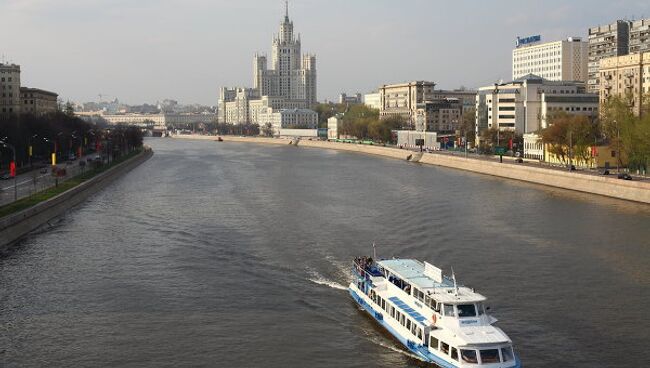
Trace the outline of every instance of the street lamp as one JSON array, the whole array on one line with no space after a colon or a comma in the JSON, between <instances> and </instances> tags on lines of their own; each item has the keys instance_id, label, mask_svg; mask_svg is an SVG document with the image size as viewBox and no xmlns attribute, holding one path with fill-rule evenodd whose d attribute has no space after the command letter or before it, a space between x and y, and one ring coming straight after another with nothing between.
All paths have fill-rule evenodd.
<instances>
[{"instance_id":1,"label":"street lamp","mask_svg":"<svg viewBox=\"0 0 650 368\"><path fill-rule=\"evenodd\" d=\"M32 157L33 154L32 139L39 137L37 136L39 135L35 134L29 138L28 141L28 148L29 162L30 168L33 168Z\"/></svg>"},{"instance_id":2,"label":"street lamp","mask_svg":"<svg viewBox=\"0 0 650 368\"><path fill-rule=\"evenodd\" d=\"M617 120L614 120L615 128L616 126L617 136L617 151L616 156L617 173L620 173L620 128Z\"/></svg>"}]
</instances>

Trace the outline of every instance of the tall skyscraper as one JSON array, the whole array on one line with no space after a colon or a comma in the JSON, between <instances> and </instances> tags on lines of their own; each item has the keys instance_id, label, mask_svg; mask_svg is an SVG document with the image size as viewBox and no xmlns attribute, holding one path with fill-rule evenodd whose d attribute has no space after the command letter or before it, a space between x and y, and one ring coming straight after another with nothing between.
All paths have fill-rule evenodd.
<instances>
[{"instance_id":1,"label":"tall skyscraper","mask_svg":"<svg viewBox=\"0 0 650 368\"><path fill-rule=\"evenodd\" d=\"M287 126L316 128L317 122L317 113L310 110L317 102L316 59L314 55L302 55L300 35L295 36L293 23L289 18L287 2L285 5L285 14L280 24L279 31L273 38L271 54L271 68L269 68L267 56L259 54L255 54L253 62L253 87L222 88L218 104L218 118L219 122L231 124L257 124L261 127L269 124L273 125L275 134Z\"/></svg>"},{"instance_id":2,"label":"tall skyscraper","mask_svg":"<svg viewBox=\"0 0 650 368\"><path fill-rule=\"evenodd\" d=\"M285 16L280 26L279 33L274 36L272 44L271 63L272 69L268 69L266 56L256 54L254 58L254 67L253 88L258 89L261 96L280 97L295 100L305 100L305 107L312 107L317 101L316 86L316 59L314 55L302 55L300 35L294 36L294 24L289 18L287 5L285 12Z\"/></svg>"}]
</instances>

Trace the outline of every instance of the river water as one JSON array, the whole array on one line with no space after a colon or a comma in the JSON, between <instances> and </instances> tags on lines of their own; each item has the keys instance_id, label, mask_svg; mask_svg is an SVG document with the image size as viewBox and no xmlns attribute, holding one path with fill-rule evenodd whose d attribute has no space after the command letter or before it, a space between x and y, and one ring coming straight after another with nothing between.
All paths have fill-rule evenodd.
<instances>
[{"instance_id":1,"label":"river water","mask_svg":"<svg viewBox=\"0 0 650 368\"><path fill-rule=\"evenodd\" d=\"M0 367L165 367L188 366L225 367L416 367L424 365L406 353L352 302L345 289L352 257L371 253L375 241L379 257L414 257L434 263L449 273L452 266L460 282L487 296L491 311L512 339L525 367L636 367L650 362L650 207L642 205L462 172L351 153L287 146L153 139L154 157L43 230L0 254Z\"/></svg>"}]
</instances>

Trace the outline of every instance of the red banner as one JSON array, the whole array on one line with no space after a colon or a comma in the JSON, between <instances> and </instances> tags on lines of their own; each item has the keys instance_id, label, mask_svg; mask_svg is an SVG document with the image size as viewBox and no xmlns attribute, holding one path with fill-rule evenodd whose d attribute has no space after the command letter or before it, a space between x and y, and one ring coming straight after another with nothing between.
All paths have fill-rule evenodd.
<instances>
[{"instance_id":1,"label":"red banner","mask_svg":"<svg viewBox=\"0 0 650 368\"><path fill-rule=\"evenodd\" d=\"M511 137L508 142L508 146L511 151L513 147L513 140Z\"/></svg>"},{"instance_id":2,"label":"red banner","mask_svg":"<svg viewBox=\"0 0 650 368\"><path fill-rule=\"evenodd\" d=\"M16 166L14 161L11 161L9 166L10 170L10 175L11 177L15 177L16 175Z\"/></svg>"}]
</instances>

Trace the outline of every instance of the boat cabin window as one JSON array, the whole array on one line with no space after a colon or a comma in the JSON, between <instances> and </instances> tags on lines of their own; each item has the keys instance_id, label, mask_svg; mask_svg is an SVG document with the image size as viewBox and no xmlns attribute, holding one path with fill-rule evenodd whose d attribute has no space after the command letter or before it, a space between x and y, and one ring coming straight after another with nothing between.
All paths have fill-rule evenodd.
<instances>
[{"instance_id":1,"label":"boat cabin window","mask_svg":"<svg viewBox=\"0 0 650 368\"><path fill-rule=\"evenodd\" d=\"M499 351L498 349L487 349L485 350L480 350L481 363L484 364L494 363L498 363L500 362Z\"/></svg>"},{"instance_id":2,"label":"boat cabin window","mask_svg":"<svg viewBox=\"0 0 650 368\"><path fill-rule=\"evenodd\" d=\"M422 338L422 330L421 328L417 328L417 335L416 333L417 338L421 340Z\"/></svg>"},{"instance_id":3,"label":"boat cabin window","mask_svg":"<svg viewBox=\"0 0 650 368\"><path fill-rule=\"evenodd\" d=\"M476 317L476 309L474 304L459 304L456 306L458 310L458 316L462 318L463 317Z\"/></svg>"},{"instance_id":4,"label":"boat cabin window","mask_svg":"<svg viewBox=\"0 0 650 368\"><path fill-rule=\"evenodd\" d=\"M463 362L478 364L478 359L476 350L471 350L461 349L461 358Z\"/></svg>"},{"instance_id":5,"label":"boat cabin window","mask_svg":"<svg viewBox=\"0 0 650 368\"><path fill-rule=\"evenodd\" d=\"M508 346L509 347L501 348L501 353L503 361L504 362L514 361L515 360L513 350L512 352L512 347Z\"/></svg>"},{"instance_id":6,"label":"boat cabin window","mask_svg":"<svg viewBox=\"0 0 650 368\"><path fill-rule=\"evenodd\" d=\"M447 343L443 342L441 342L440 345L440 350L446 354L449 354L449 345Z\"/></svg>"},{"instance_id":7,"label":"boat cabin window","mask_svg":"<svg viewBox=\"0 0 650 368\"><path fill-rule=\"evenodd\" d=\"M440 312L439 308L439 304L432 298L428 296L426 296L425 299L425 304L430 308L435 311L439 313Z\"/></svg>"},{"instance_id":8,"label":"boat cabin window","mask_svg":"<svg viewBox=\"0 0 650 368\"><path fill-rule=\"evenodd\" d=\"M484 306L483 303L478 303L477 305L478 315L480 316L485 314Z\"/></svg>"},{"instance_id":9,"label":"boat cabin window","mask_svg":"<svg viewBox=\"0 0 650 368\"><path fill-rule=\"evenodd\" d=\"M430 338L430 342L429 346L433 349L438 350L439 346L438 348L439 343L438 339L432 336Z\"/></svg>"},{"instance_id":10,"label":"boat cabin window","mask_svg":"<svg viewBox=\"0 0 650 368\"><path fill-rule=\"evenodd\" d=\"M411 323L410 319L407 319L406 322L406 329L409 330L411 329Z\"/></svg>"},{"instance_id":11,"label":"boat cabin window","mask_svg":"<svg viewBox=\"0 0 650 368\"><path fill-rule=\"evenodd\" d=\"M454 307L453 305L448 304L444 304L444 315L453 317L455 316Z\"/></svg>"},{"instance_id":12,"label":"boat cabin window","mask_svg":"<svg viewBox=\"0 0 650 368\"><path fill-rule=\"evenodd\" d=\"M456 348L452 347L451 350L451 358L455 360L458 360L458 352Z\"/></svg>"},{"instance_id":13,"label":"boat cabin window","mask_svg":"<svg viewBox=\"0 0 650 368\"><path fill-rule=\"evenodd\" d=\"M417 299L423 302L424 302L424 293L418 289L417 288L413 288L413 296Z\"/></svg>"}]
</instances>

